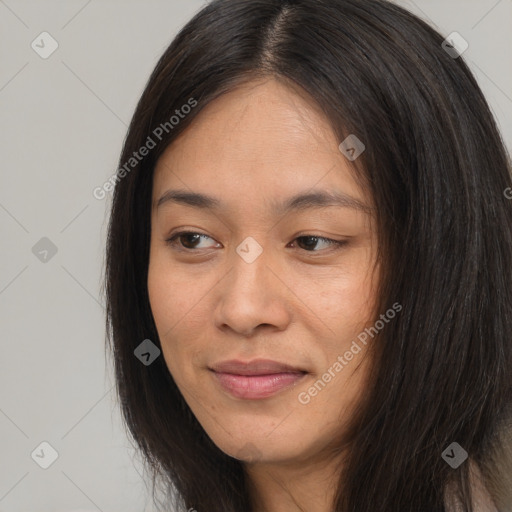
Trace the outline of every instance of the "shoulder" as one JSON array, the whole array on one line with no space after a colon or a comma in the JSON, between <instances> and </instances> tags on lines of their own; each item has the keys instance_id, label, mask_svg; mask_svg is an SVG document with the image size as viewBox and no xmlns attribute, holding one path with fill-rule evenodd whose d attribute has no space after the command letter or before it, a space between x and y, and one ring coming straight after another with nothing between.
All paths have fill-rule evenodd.
<instances>
[{"instance_id":1,"label":"shoulder","mask_svg":"<svg viewBox=\"0 0 512 512\"><path fill-rule=\"evenodd\" d=\"M489 450L490 451L488 461L482 469L482 471L485 475L485 480L486 486L496 505L498 512L505 512L512 511L512 421L505 426L501 428L499 432L490 445Z\"/></svg>"},{"instance_id":2,"label":"shoulder","mask_svg":"<svg viewBox=\"0 0 512 512\"><path fill-rule=\"evenodd\" d=\"M473 497L473 512L512 512L512 424L501 429L488 444L488 451L485 462L480 468L475 462L468 458L470 481ZM452 492L452 487L448 486L446 494L446 509L450 512L463 512L464 508Z\"/></svg>"},{"instance_id":3,"label":"shoulder","mask_svg":"<svg viewBox=\"0 0 512 512\"><path fill-rule=\"evenodd\" d=\"M491 494L484 482L484 478L478 468L473 462L469 462L470 466L470 481L472 492L472 498L473 512L506 512L501 510L496 502L495 496ZM460 500L455 491L453 484L447 486L445 497L445 507L448 512L465 512L466 510Z\"/></svg>"},{"instance_id":4,"label":"shoulder","mask_svg":"<svg viewBox=\"0 0 512 512\"><path fill-rule=\"evenodd\" d=\"M489 489L489 485L487 481L483 476L481 472L476 465L472 465L470 469L472 490L474 503L473 504L475 512L505 512L497 501L497 497L493 489Z\"/></svg>"}]
</instances>

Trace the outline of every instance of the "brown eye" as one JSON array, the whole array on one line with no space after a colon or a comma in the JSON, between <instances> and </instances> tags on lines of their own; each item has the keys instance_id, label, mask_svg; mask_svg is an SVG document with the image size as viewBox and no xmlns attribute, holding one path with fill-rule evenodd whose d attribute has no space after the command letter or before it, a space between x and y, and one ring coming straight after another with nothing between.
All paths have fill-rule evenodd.
<instances>
[{"instance_id":1,"label":"brown eye","mask_svg":"<svg viewBox=\"0 0 512 512\"><path fill-rule=\"evenodd\" d=\"M309 252L319 252L322 250L315 250L319 242L324 242L327 246L327 250L330 248L337 249L344 245L348 242L345 240L339 241L323 237L308 235L304 235L294 239L301 242L297 244L300 248Z\"/></svg>"},{"instance_id":2,"label":"brown eye","mask_svg":"<svg viewBox=\"0 0 512 512\"><path fill-rule=\"evenodd\" d=\"M178 237L180 239L181 243L185 248L190 249L194 249L196 244L200 241L200 234L189 233L187 234L183 234Z\"/></svg>"},{"instance_id":3,"label":"brown eye","mask_svg":"<svg viewBox=\"0 0 512 512\"><path fill-rule=\"evenodd\" d=\"M200 233L190 232L180 232L173 235L173 236L166 240L167 244L174 247L178 250L192 251L203 248L199 247L198 249L197 244L203 239L207 239L212 237Z\"/></svg>"},{"instance_id":4,"label":"brown eye","mask_svg":"<svg viewBox=\"0 0 512 512\"><path fill-rule=\"evenodd\" d=\"M297 238L298 241L302 241L298 245L302 248L306 250L311 250L315 249L315 248L318 243L319 239L318 237L310 236L302 236Z\"/></svg>"}]
</instances>

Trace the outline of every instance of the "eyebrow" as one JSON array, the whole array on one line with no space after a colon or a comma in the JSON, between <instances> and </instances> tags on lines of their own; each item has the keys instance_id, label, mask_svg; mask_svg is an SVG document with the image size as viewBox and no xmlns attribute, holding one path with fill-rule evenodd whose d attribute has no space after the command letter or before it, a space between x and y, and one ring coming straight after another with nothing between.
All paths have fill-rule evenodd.
<instances>
[{"instance_id":1,"label":"eyebrow","mask_svg":"<svg viewBox=\"0 0 512 512\"><path fill-rule=\"evenodd\" d=\"M371 213L373 209L361 201L343 192L335 191L318 190L298 194L289 198L284 201L271 201L271 207L274 214L279 215L293 211L303 211L311 209L333 206L349 208L366 213ZM200 193L181 190L167 190L158 200L155 205L157 209L167 203L171 203L180 204L202 209L215 210L220 210L224 207L222 201L215 197Z\"/></svg>"}]
</instances>

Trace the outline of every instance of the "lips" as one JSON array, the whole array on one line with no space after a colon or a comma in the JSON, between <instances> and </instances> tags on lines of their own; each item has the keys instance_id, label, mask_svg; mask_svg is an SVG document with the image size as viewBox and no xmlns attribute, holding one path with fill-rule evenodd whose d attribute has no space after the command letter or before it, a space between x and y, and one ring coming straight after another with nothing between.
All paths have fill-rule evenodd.
<instances>
[{"instance_id":1,"label":"lips","mask_svg":"<svg viewBox=\"0 0 512 512\"><path fill-rule=\"evenodd\" d=\"M300 368L271 360L261 359L246 362L235 360L224 361L211 366L212 370L219 373L228 373L240 375L254 376L257 375L267 375L283 373L305 373L306 371Z\"/></svg>"},{"instance_id":2,"label":"lips","mask_svg":"<svg viewBox=\"0 0 512 512\"><path fill-rule=\"evenodd\" d=\"M259 359L247 362L236 360L224 361L213 365L209 368L222 388L236 398L248 399L253 400L267 398L282 390L295 384L308 373L303 369L286 364L270 360Z\"/></svg>"}]
</instances>

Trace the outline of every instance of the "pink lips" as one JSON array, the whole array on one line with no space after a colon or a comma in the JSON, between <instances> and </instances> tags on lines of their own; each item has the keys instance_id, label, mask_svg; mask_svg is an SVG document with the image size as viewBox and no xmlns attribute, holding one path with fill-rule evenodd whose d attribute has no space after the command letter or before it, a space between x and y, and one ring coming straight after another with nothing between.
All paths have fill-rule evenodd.
<instances>
[{"instance_id":1,"label":"pink lips","mask_svg":"<svg viewBox=\"0 0 512 512\"><path fill-rule=\"evenodd\" d=\"M233 396L237 398L250 399L261 399L266 398L275 394L279 391L292 385L304 377L306 371L285 364L269 360L258 359L248 362L244 362L236 360L225 361L214 365L210 368L220 385Z\"/></svg>"}]
</instances>

